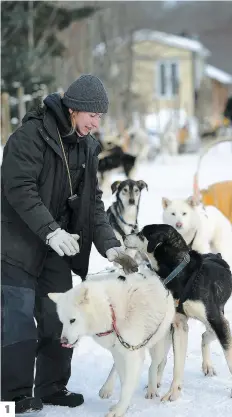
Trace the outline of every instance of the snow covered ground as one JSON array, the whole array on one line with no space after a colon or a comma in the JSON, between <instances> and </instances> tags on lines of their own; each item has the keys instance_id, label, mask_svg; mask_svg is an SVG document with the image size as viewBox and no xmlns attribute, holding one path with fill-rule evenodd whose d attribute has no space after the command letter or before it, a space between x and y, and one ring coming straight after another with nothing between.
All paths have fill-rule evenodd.
<instances>
[{"instance_id":1,"label":"snow covered ground","mask_svg":"<svg viewBox=\"0 0 232 417\"><path fill-rule=\"evenodd\" d=\"M204 329L201 323L191 320L190 325L188 350L184 378L184 387L181 398L175 402L163 404L158 400L148 400L144 398L149 364L149 356L146 359L139 384L127 414L128 417L150 417L154 416L165 417L204 417L227 417L231 416L232 402L230 395L232 384L232 378L227 367L220 345L216 340L211 345L212 359L218 374L212 378L204 376L201 371L201 335ZM68 386L70 390L84 393L85 403L80 407L73 409L66 409L59 407L44 406L43 417L63 416L72 417L101 417L105 415L110 405L118 400L119 392L119 381L111 399L103 400L98 396L98 392L106 378L112 363L112 359L110 353L99 346L92 339L85 337L74 352L72 364L72 374ZM166 196L171 198L178 197L188 197L192 191L193 176L196 170L197 160L197 155L187 155L172 159L168 165L162 165L159 159L151 164L141 165L136 175L136 179L144 179L148 184L150 192L143 191L139 221L140 225L161 222L161 197ZM228 179L232 179L232 148L227 144L213 149L204 159L200 177L200 185L204 186L217 181ZM163 382L159 393L164 394L168 389L172 379L173 359L172 352L170 352L168 362L164 372ZM93 247L90 263L90 272L97 272L110 264L98 254ZM226 316L232 324L232 298L226 305ZM112 201L108 197L105 201L106 209ZM74 277L74 284L78 283L78 279Z\"/></svg>"}]
</instances>

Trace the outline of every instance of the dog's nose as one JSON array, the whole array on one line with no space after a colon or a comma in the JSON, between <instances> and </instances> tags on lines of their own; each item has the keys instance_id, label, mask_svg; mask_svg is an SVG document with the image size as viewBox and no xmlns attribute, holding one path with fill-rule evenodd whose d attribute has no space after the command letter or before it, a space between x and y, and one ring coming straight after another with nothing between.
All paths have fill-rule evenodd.
<instances>
[{"instance_id":1,"label":"dog's nose","mask_svg":"<svg viewBox=\"0 0 232 417\"><path fill-rule=\"evenodd\" d=\"M132 205L136 204L135 203L135 200L132 198L129 199L129 204Z\"/></svg>"},{"instance_id":2,"label":"dog's nose","mask_svg":"<svg viewBox=\"0 0 232 417\"><path fill-rule=\"evenodd\" d=\"M180 222L178 222L177 221L176 226L177 229L182 227L184 225Z\"/></svg>"},{"instance_id":3,"label":"dog's nose","mask_svg":"<svg viewBox=\"0 0 232 417\"><path fill-rule=\"evenodd\" d=\"M63 336L60 341L62 345L63 344L65 345L68 344L68 339L67 338Z\"/></svg>"}]
</instances>

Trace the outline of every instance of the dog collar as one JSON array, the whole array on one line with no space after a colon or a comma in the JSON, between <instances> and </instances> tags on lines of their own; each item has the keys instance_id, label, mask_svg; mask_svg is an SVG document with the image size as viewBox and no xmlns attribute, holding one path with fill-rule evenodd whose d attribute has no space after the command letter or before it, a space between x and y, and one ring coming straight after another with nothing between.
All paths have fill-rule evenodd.
<instances>
[{"instance_id":1,"label":"dog collar","mask_svg":"<svg viewBox=\"0 0 232 417\"><path fill-rule=\"evenodd\" d=\"M164 285L166 285L174 279L185 267L190 261L190 256L188 252L184 257L180 264L169 274L163 282Z\"/></svg>"},{"instance_id":2,"label":"dog collar","mask_svg":"<svg viewBox=\"0 0 232 417\"><path fill-rule=\"evenodd\" d=\"M116 322L116 318L115 313L111 304L110 305L111 312L112 322L112 329L109 330L105 332L97 333L96 336L100 337L110 335L108 334L112 334L115 330Z\"/></svg>"},{"instance_id":3,"label":"dog collar","mask_svg":"<svg viewBox=\"0 0 232 417\"><path fill-rule=\"evenodd\" d=\"M120 334L117 327L116 322L116 316L113 308L111 304L110 305L112 320L112 329L105 332L96 334L97 337L105 336L115 332L116 335L120 343L127 349L131 351L137 350L147 345L147 344L154 335L156 334L162 323L162 322L159 324L155 332L150 335L141 343L137 345L131 345L124 340ZM169 292L169 291L168 291L167 296L168 298Z\"/></svg>"},{"instance_id":4,"label":"dog collar","mask_svg":"<svg viewBox=\"0 0 232 417\"><path fill-rule=\"evenodd\" d=\"M114 330L112 329L105 332L99 333L98 333L95 335L99 337L106 336L114 332Z\"/></svg>"}]
</instances>

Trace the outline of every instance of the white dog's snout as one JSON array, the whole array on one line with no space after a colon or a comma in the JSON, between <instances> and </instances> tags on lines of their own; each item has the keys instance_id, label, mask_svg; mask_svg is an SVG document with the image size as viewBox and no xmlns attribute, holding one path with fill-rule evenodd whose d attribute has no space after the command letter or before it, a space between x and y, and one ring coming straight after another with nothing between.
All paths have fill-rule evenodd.
<instances>
[{"instance_id":1,"label":"white dog's snout","mask_svg":"<svg viewBox=\"0 0 232 417\"><path fill-rule=\"evenodd\" d=\"M178 222L177 221L176 226L177 229L182 227L183 225L183 223L182 222Z\"/></svg>"},{"instance_id":2,"label":"white dog's snout","mask_svg":"<svg viewBox=\"0 0 232 417\"><path fill-rule=\"evenodd\" d=\"M68 344L68 339L64 336L62 336L60 341L61 343L62 344L66 344L64 345Z\"/></svg>"}]
</instances>

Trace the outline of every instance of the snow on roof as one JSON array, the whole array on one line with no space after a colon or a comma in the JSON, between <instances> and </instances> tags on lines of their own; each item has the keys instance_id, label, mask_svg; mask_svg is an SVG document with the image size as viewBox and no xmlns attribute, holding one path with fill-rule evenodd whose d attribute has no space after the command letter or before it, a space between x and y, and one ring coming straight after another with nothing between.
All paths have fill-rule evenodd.
<instances>
[{"instance_id":1,"label":"snow on roof","mask_svg":"<svg viewBox=\"0 0 232 417\"><path fill-rule=\"evenodd\" d=\"M232 84L232 75L229 74L213 66L209 65L207 65L205 70L205 74L209 77L218 81L224 84Z\"/></svg>"},{"instance_id":2,"label":"snow on roof","mask_svg":"<svg viewBox=\"0 0 232 417\"><path fill-rule=\"evenodd\" d=\"M146 40L159 42L165 44L179 48L184 49L190 50L198 53L204 56L208 56L211 54L210 51L203 46L202 43L197 40L191 39L186 37L169 34L162 32L147 30L140 30L136 31L134 37L135 41L144 41Z\"/></svg>"},{"instance_id":3,"label":"snow on roof","mask_svg":"<svg viewBox=\"0 0 232 417\"><path fill-rule=\"evenodd\" d=\"M197 52L201 55L206 57L210 55L210 51L203 46L199 41L180 36L172 35L162 32L155 31L143 29L141 30L135 31L133 36L135 42L150 41L154 41L162 43L171 46L183 49L191 50L192 51ZM94 52L93 50L94 55L104 55L105 51L105 44L106 43L102 42L95 47ZM122 38L118 37L108 42L110 44L114 43L116 46L124 44L128 41L128 37Z\"/></svg>"}]
</instances>

